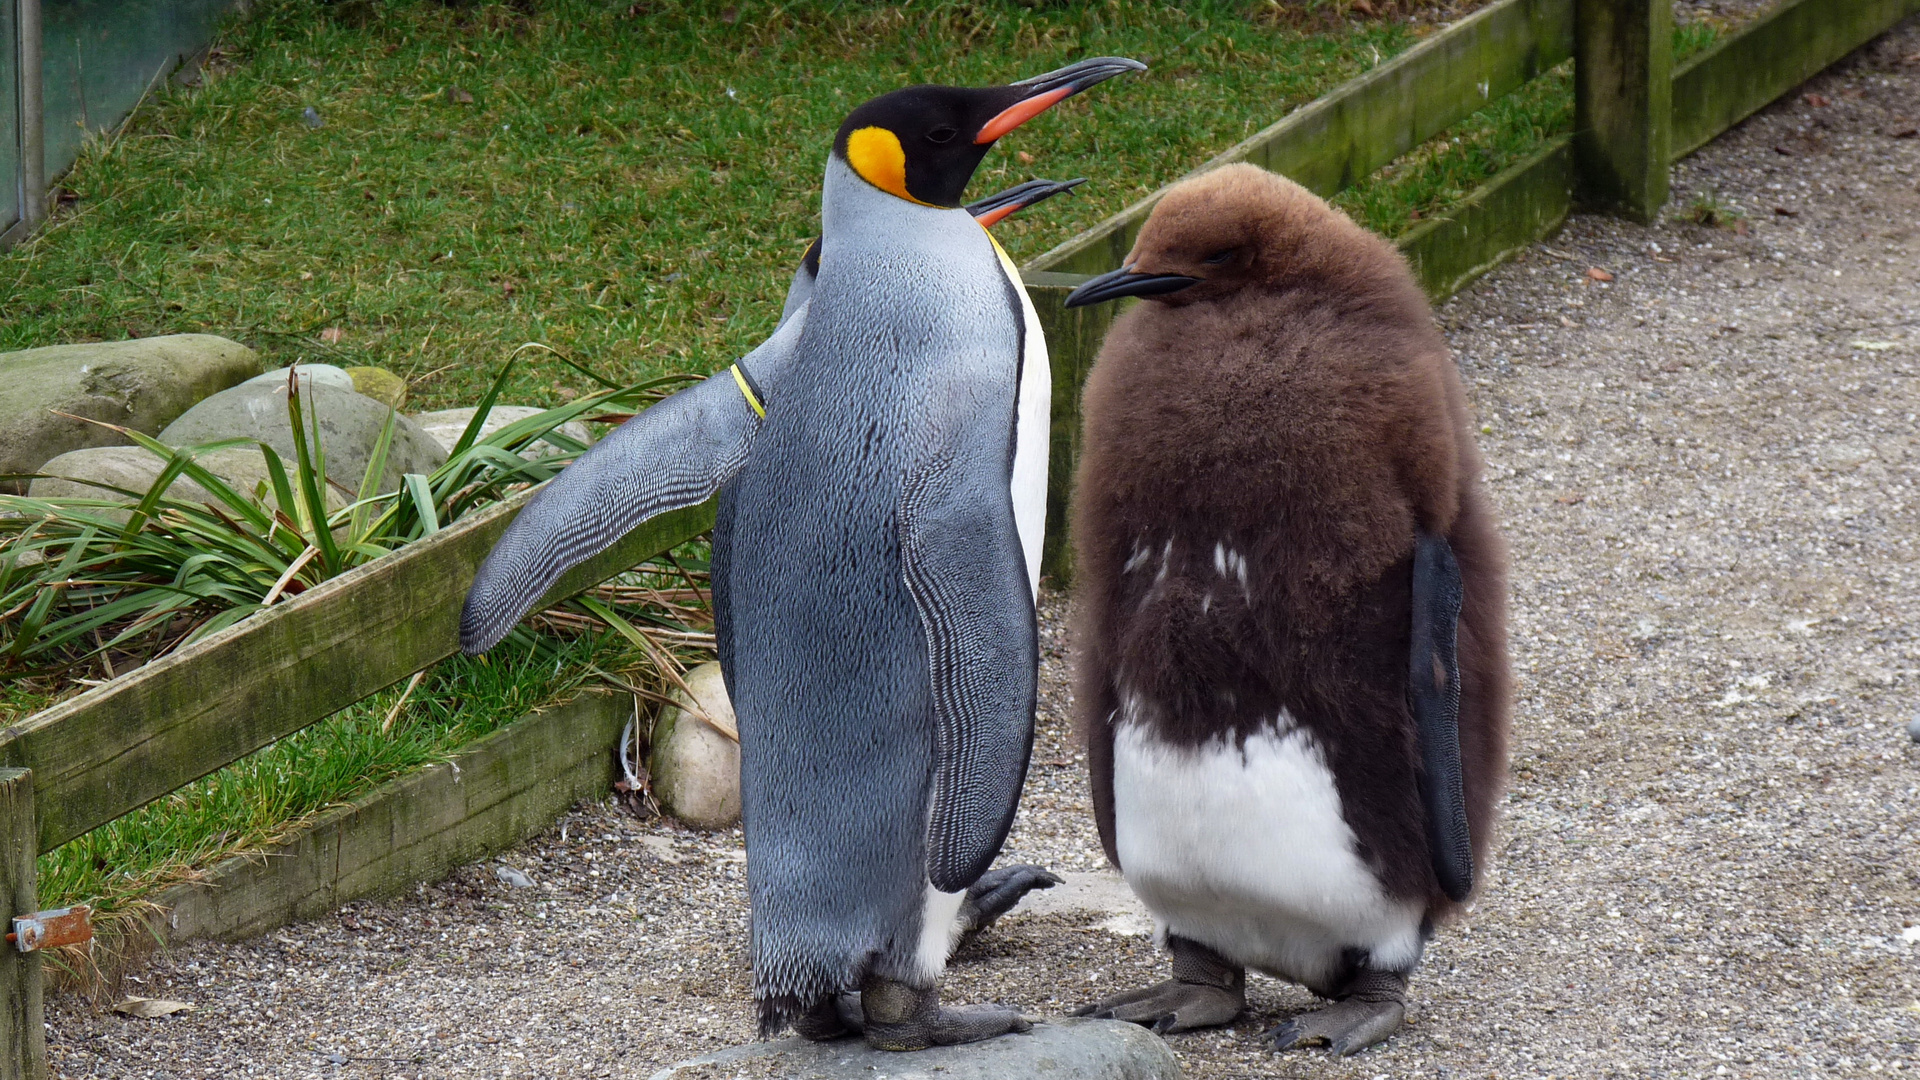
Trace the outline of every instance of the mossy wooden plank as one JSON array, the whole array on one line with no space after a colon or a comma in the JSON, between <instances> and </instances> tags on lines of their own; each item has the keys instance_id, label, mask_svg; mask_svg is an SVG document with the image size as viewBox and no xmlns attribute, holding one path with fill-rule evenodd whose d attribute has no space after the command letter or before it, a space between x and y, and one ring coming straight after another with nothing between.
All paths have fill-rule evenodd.
<instances>
[{"instance_id":1,"label":"mossy wooden plank","mask_svg":"<svg viewBox=\"0 0 1920 1080\"><path fill-rule=\"evenodd\" d=\"M9 942L0 941L0 1080L43 1080L47 1076L41 952L22 953ZM13 918L37 911L37 835L32 774L24 769L0 768L0 926L10 932Z\"/></svg>"},{"instance_id":2,"label":"mossy wooden plank","mask_svg":"<svg viewBox=\"0 0 1920 1080\"><path fill-rule=\"evenodd\" d=\"M1790 0L1686 62L1674 74L1672 92L1672 151L1677 158L1696 149L1905 18L1920 12L1920 0Z\"/></svg>"},{"instance_id":3,"label":"mossy wooden plank","mask_svg":"<svg viewBox=\"0 0 1920 1080\"><path fill-rule=\"evenodd\" d=\"M1291 177L1322 196L1331 196L1571 56L1573 0L1499 0L1389 61L1299 109L1205 163L1189 177L1243 159ZM1100 224L1072 238L1029 263L1029 270L1098 274L1118 267L1162 189Z\"/></svg>"},{"instance_id":4,"label":"mossy wooden plank","mask_svg":"<svg viewBox=\"0 0 1920 1080\"><path fill-rule=\"evenodd\" d=\"M1071 577L1068 514L1081 434L1079 406L1081 388L1120 305L1110 303L1072 309L1063 307L1067 294L1087 277L1049 272L1025 273L1028 292L1046 335L1052 378L1050 448L1046 525L1041 572L1057 587L1064 587Z\"/></svg>"},{"instance_id":5,"label":"mossy wooden plank","mask_svg":"<svg viewBox=\"0 0 1920 1080\"><path fill-rule=\"evenodd\" d=\"M467 746L450 761L402 777L322 816L298 837L270 853L226 860L203 882L172 888L157 900L167 913L158 929L170 943L203 938L236 939L256 935L297 920L321 917L353 899L394 894L422 881L437 880L457 866L498 853L545 828L580 799L604 796L614 776L611 753L632 710L629 696L590 692L567 704L522 719Z\"/></svg>"},{"instance_id":6,"label":"mossy wooden plank","mask_svg":"<svg viewBox=\"0 0 1920 1080\"><path fill-rule=\"evenodd\" d=\"M1671 156L1672 86L1672 0L1577 0L1575 7L1575 85L1576 107L1574 146L1577 190L1584 202L1645 223L1654 219L1667 199Z\"/></svg>"},{"instance_id":7,"label":"mossy wooden plank","mask_svg":"<svg viewBox=\"0 0 1920 1080\"><path fill-rule=\"evenodd\" d=\"M530 493L475 515L205 640L25 720L0 734L0 763L33 769L42 851L111 820L406 677L457 650L458 612L477 567ZM548 605L701 533L712 525L713 503L661 516L637 528L612 548L571 571L543 602Z\"/></svg>"},{"instance_id":8,"label":"mossy wooden plank","mask_svg":"<svg viewBox=\"0 0 1920 1080\"><path fill-rule=\"evenodd\" d=\"M1570 209L1574 169L1569 137L1563 135L1485 183L1445 217L1428 222L1404 236L1398 243L1426 293L1436 301L1447 298L1521 249L1551 234L1561 225Z\"/></svg>"}]
</instances>

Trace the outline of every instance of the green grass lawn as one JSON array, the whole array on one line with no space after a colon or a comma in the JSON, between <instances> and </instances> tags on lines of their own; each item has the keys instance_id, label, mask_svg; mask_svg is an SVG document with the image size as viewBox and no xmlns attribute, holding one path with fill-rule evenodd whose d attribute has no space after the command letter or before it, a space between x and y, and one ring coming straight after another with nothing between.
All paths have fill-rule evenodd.
<instances>
[{"instance_id":1,"label":"green grass lawn","mask_svg":"<svg viewBox=\"0 0 1920 1080\"><path fill-rule=\"evenodd\" d=\"M52 232L0 259L0 349L182 331L220 332L257 347L274 364L299 359L378 364L410 377L421 408L471 403L506 352L531 339L570 351L622 379L675 370L709 371L753 347L772 327L791 268L816 228L818 186L828 140L846 111L866 97L919 80L985 84L1026 76L1090 54L1146 58L1153 71L1104 84L1004 139L975 178L975 195L1036 175L1093 181L997 230L1017 259L1039 253L1418 38L1402 24L1344 24L1317 35L1259 20L1238 3L959 4L596 3L550 0L510 8L399 0L377 6L267 0L228 32L204 86L161 94L114 140L92 146L63 184L78 197ZM548 405L586 385L555 365L528 367L505 400ZM316 129L301 118L310 106L324 119ZM338 343L322 343L319 331L338 326Z\"/></svg>"}]
</instances>

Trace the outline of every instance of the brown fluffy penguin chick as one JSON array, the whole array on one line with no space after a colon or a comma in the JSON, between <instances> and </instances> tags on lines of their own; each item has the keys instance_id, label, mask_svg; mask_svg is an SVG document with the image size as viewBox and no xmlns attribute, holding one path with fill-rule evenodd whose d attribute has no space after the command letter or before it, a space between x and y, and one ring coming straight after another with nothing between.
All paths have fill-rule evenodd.
<instances>
[{"instance_id":1,"label":"brown fluffy penguin chick","mask_svg":"<svg viewBox=\"0 0 1920 1080\"><path fill-rule=\"evenodd\" d=\"M1505 640L1506 554L1490 511L1461 382L1421 292L1396 250L1293 182L1248 165L1227 166L1174 187L1146 220L1126 268L1082 285L1069 305L1136 294L1147 298L1116 320L1084 390L1085 439L1073 509L1078 717L1087 740L1097 823L1107 853L1154 915L1172 955L1172 979L1080 1010L1173 1031L1228 1022L1243 1010L1246 968L1298 982L1334 1003L1267 1032L1278 1049L1324 1041L1342 1055L1388 1038L1402 1021L1404 988L1434 927L1471 893L1475 865L1484 867L1506 764L1510 682Z\"/></svg>"}]
</instances>

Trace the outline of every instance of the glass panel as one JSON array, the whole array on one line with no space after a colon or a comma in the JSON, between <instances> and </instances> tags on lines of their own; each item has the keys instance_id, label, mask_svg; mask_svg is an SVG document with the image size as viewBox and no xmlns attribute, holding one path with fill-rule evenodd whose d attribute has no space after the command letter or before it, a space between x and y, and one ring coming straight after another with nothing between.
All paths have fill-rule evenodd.
<instances>
[{"instance_id":1,"label":"glass panel","mask_svg":"<svg viewBox=\"0 0 1920 1080\"><path fill-rule=\"evenodd\" d=\"M15 34L15 15L14 0L0 0L0 233L9 228L20 219L21 195L19 188L19 124L17 94L17 70L18 52Z\"/></svg>"},{"instance_id":2,"label":"glass panel","mask_svg":"<svg viewBox=\"0 0 1920 1080\"><path fill-rule=\"evenodd\" d=\"M87 135L111 131L135 106L156 77L169 74L208 43L221 15L233 0L42 0L43 80L45 99L45 161L48 178L56 177L74 162Z\"/></svg>"}]
</instances>

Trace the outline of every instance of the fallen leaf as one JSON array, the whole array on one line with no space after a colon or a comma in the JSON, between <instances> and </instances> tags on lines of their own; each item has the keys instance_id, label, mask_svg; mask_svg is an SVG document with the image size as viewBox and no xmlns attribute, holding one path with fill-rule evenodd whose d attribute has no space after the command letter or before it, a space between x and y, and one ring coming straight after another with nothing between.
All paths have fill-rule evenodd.
<instances>
[{"instance_id":1,"label":"fallen leaf","mask_svg":"<svg viewBox=\"0 0 1920 1080\"><path fill-rule=\"evenodd\" d=\"M337 345L344 339L344 330L336 326L326 328L320 332L319 337L322 342L331 345Z\"/></svg>"},{"instance_id":2,"label":"fallen leaf","mask_svg":"<svg viewBox=\"0 0 1920 1080\"><path fill-rule=\"evenodd\" d=\"M1816 108L1826 107L1832 104L1831 99L1816 93L1809 93L1802 99L1810 106Z\"/></svg>"},{"instance_id":3,"label":"fallen leaf","mask_svg":"<svg viewBox=\"0 0 1920 1080\"><path fill-rule=\"evenodd\" d=\"M1901 139L1920 137L1920 126L1910 125L1890 127L1886 133L1890 138Z\"/></svg>"},{"instance_id":4,"label":"fallen leaf","mask_svg":"<svg viewBox=\"0 0 1920 1080\"><path fill-rule=\"evenodd\" d=\"M1776 145L1773 148L1776 153L1784 156L1795 156L1794 152L1784 146Z\"/></svg>"},{"instance_id":5,"label":"fallen leaf","mask_svg":"<svg viewBox=\"0 0 1920 1080\"><path fill-rule=\"evenodd\" d=\"M177 1012L193 1010L197 1007L192 1004L174 1000L137 997L129 997L113 1005L114 1010L128 1016L145 1019L163 1017Z\"/></svg>"},{"instance_id":6,"label":"fallen leaf","mask_svg":"<svg viewBox=\"0 0 1920 1080\"><path fill-rule=\"evenodd\" d=\"M1782 206L1776 206L1772 208L1772 212L1776 215L1784 217L1795 217L1799 215L1799 211Z\"/></svg>"},{"instance_id":7,"label":"fallen leaf","mask_svg":"<svg viewBox=\"0 0 1920 1080\"><path fill-rule=\"evenodd\" d=\"M1583 492L1572 492L1559 496L1555 502L1566 505L1573 505L1582 502L1586 497Z\"/></svg>"},{"instance_id":8,"label":"fallen leaf","mask_svg":"<svg viewBox=\"0 0 1920 1080\"><path fill-rule=\"evenodd\" d=\"M1351 8L1370 18L1376 16L1376 12L1373 6L1366 0L1352 0L1351 4Z\"/></svg>"},{"instance_id":9,"label":"fallen leaf","mask_svg":"<svg viewBox=\"0 0 1920 1080\"><path fill-rule=\"evenodd\" d=\"M1745 236L1749 234L1749 226L1745 220L1735 220L1732 231L1739 236Z\"/></svg>"},{"instance_id":10,"label":"fallen leaf","mask_svg":"<svg viewBox=\"0 0 1920 1080\"><path fill-rule=\"evenodd\" d=\"M1614 280L1614 275L1604 269L1597 267L1591 267L1587 272L1587 277L1591 280L1597 282L1610 282Z\"/></svg>"},{"instance_id":11,"label":"fallen leaf","mask_svg":"<svg viewBox=\"0 0 1920 1080\"><path fill-rule=\"evenodd\" d=\"M1561 325L1566 328L1572 328L1576 327L1576 323L1565 315L1561 315L1559 318Z\"/></svg>"},{"instance_id":12,"label":"fallen leaf","mask_svg":"<svg viewBox=\"0 0 1920 1080\"><path fill-rule=\"evenodd\" d=\"M450 85L446 91L446 96L449 102L455 104L471 104L475 101L473 95L468 91L456 85Z\"/></svg>"},{"instance_id":13,"label":"fallen leaf","mask_svg":"<svg viewBox=\"0 0 1920 1080\"><path fill-rule=\"evenodd\" d=\"M1017 157L1022 164L1032 164L1035 159L1029 152L1022 150L1017 152Z\"/></svg>"}]
</instances>

